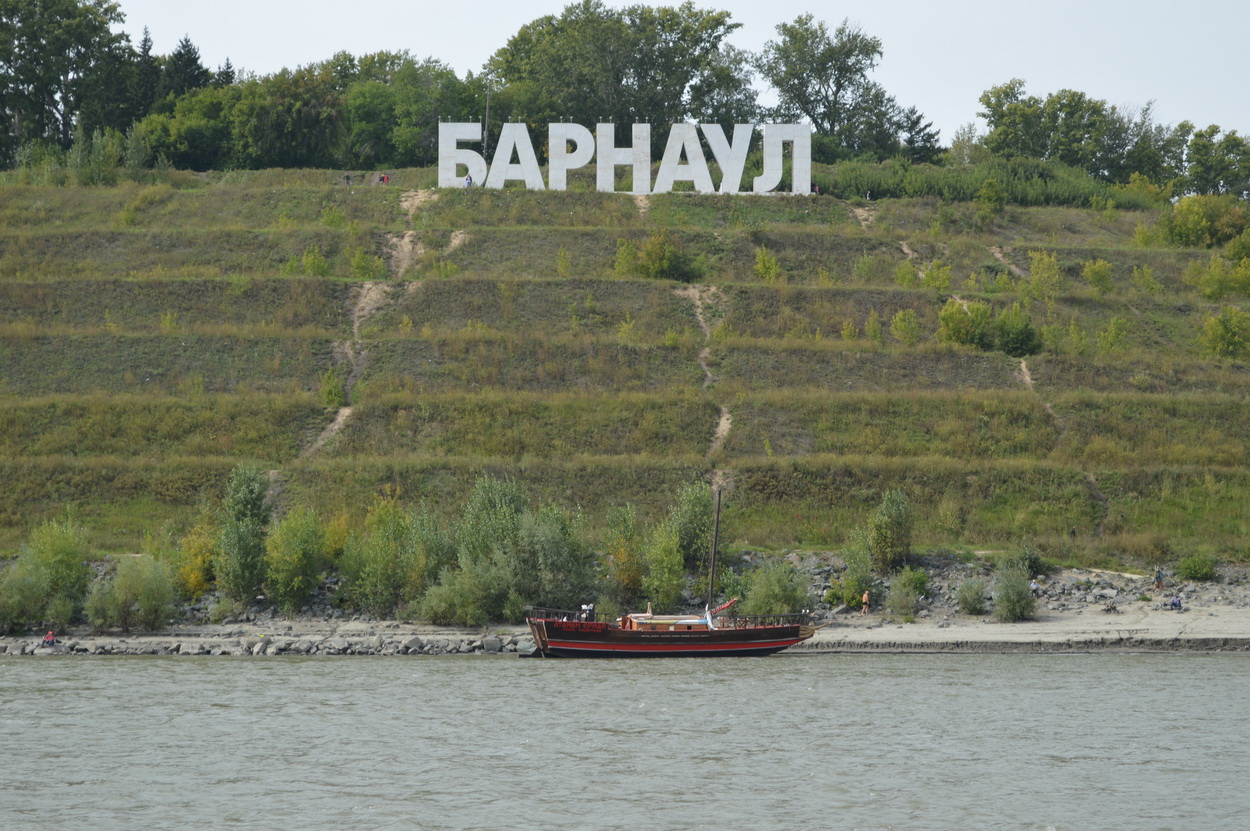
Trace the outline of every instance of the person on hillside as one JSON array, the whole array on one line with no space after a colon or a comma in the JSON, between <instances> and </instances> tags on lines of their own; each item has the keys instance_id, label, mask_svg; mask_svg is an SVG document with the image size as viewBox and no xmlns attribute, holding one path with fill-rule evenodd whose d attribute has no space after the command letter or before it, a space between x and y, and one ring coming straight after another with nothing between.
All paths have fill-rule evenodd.
<instances>
[{"instance_id":1,"label":"person on hillside","mask_svg":"<svg viewBox=\"0 0 1250 831\"><path fill-rule=\"evenodd\" d=\"M389 184L389 175L385 173L382 173L380 179L381 184L385 186Z\"/></svg>"},{"instance_id":2,"label":"person on hillside","mask_svg":"<svg viewBox=\"0 0 1250 831\"><path fill-rule=\"evenodd\" d=\"M465 188L470 189L473 184L473 180L471 174L467 174L465 178Z\"/></svg>"},{"instance_id":3,"label":"person on hillside","mask_svg":"<svg viewBox=\"0 0 1250 831\"><path fill-rule=\"evenodd\" d=\"M1036 580L1030 580L1030 591L1035 598L1041 594L1041 588Z\"/></svg>"},{"instance_id":4,"label":"person on hillside","mask_svg":"<svg viewBox=\"0 0 1250 831\"><path fill-rule=\"evenodd\" d=\"M864 590L861 600L861 615L867 615L870 603L870 594L868 590Z\"/></svg>"}]
</instances>

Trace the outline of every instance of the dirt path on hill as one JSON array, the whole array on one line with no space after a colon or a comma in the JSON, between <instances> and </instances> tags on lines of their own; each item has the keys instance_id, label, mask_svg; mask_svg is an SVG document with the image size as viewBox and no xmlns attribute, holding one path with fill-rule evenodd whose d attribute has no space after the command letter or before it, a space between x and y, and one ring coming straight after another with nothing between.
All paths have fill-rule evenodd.
<instances>
[{"instance_id":1,"label":"dirt path on hill","mask_svg":"<svg viewBox=\"0 0 1250 831\"><path fill-rule=\"evenodd\" d=\"M707 285L689 285L676 290L675 295L691 303L698 325L704 336L705 341L710 341L712 329L709 319L708 307L715 301L719 293L715 287ZM726 406L721 404L717 423L706 454L710 458L721 451L732 428L732 415ZM718 379L711 371L710 354L710 347L705 345L698 353L698 362L704 374L703 388L707 389L713 386ZM718 468L713 468L710 473L710 482L713 490L729 490L732 486L732 472Z\"/></svg>"},{"instance_id":2,"label":"dirt path on hill","mask_svg":"<svg viewBox=\"0 0 1250 831\"><path fill-rule=\"evenodd\" d=\"M649 196L640 194L633 195L634 202L641 217L645 219L649 210Z\"/></svg>"},{"instance_id":3,"label":"dirt path on hill","mask_svg":"<svg viewBox=\"0 0 1250 831\"><path fill-rule=\"evenodd\" d=\"M1083 472L1090 498L1100 506L1101 513L1094 527L1094 536L1099 537L1103 535L1106 521L1110 513L1110 505L1109 500L1101 490L1095 477L1090 471ZM1036 390L1031 373L1025 360L1021 358L1018 376L1028 391L1038 395L1042 407L1055 426L1057 433L1057 438L1066 432L1066 425L1064 421L1055 410L1050 402L1043 400Z\"/></svg>"},{"instance_id":4,"label":"dirt path on hill","mask_svg":"<svg viewBox=\"0 0 1250 831\"><path fill-rule=\"evenodd\" d=\"M411 224L414 214L422 208L438 198L438 191L434 189L426 189L422 190L407 191L400 195L400 205L407 212L409 223Z\"/></svg>"},{"instance_id":5,"label":"dirt path on hill","mask_svg":"<svg viewBox=\"0 0 1250 831\"><path fill-rule=\"evenodd\" d=\"M353 289L355 297L350 310L350 318L352 326L352 340L336 342L333 347L335 356L339 363L346 363L350 368L349 373L343 384L346 398L350 402L352 392L362 373L365 365L365 356L360 334L361 325L374 315L387 302L389 293L386 283L379 281L364 282ZM317 453L341 431L353 414L353 407L349 404L338 409L333 419L320 433L313 442L299 454L302 459ZM415 283L408 286L407 290L411 291Z\"/></svg>"},{"instance_id":6,"label":"dirt path on hill","mask_svg":"<svg viewBox=\"0 0 1250 831\"><path fill-rule=\"evenodd\" d=\"M847 207L859 223L863 229L867 229L873 222L875 218L875 214L870 210L847 203Z\"/></svg>"},{"instance_id":7,"label":"dirt path on hill","mask_svg":"<svg viewBox=\"0 0 1250 831\"><path fill-rule=\"evenodd\" d=\"M1021 278L1027 278L1028 274L1022 269L1007 259L1003 248L998 246L993 246L988 249L992 255L1014 275Z\"/></svg>"},{"instance_id":8,"label":"dirt path on hill","mask_svg":"<svg viewBox=\"0 0 1250 831\"><path fill-rule=\"evenodd\" d=\"M426 249L418 239L416 231L409 230L402 234L396 234L388 235L388 246L390 262L389 272L396 278L401 278L412 264L426 253Z\"/></svg>"}]
</instances>

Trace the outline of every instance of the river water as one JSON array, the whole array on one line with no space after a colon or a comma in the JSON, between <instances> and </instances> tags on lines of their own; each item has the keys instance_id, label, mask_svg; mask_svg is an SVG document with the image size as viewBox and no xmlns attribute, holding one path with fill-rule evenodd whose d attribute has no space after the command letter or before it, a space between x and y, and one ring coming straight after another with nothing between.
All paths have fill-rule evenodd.
<instances>
[{"instance_id":1,"label":"river water","mask_svg":"<svg viewBox=\"0 0 1250 831\"><path fill-rule=\"evenodd\" d=\"M1250 657L1183 655L781 655L757 659L671 659L648 661L565 661L486 656L350 658L0 657L0 829L814 829L818 828L1235 829L1250 827Z\"/></svg>"}]
</instances>

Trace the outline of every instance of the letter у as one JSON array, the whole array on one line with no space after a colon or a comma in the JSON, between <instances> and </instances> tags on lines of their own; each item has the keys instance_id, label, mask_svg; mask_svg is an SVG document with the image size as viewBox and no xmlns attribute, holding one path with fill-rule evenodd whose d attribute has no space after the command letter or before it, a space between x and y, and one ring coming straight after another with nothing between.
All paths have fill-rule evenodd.
<instances>
[{"instance_id":1,"label":"letter \u0443","mask_svg":"<svg viewBox=\"0 0 1250 831\"><path fill-rule=\"evenodd\" d=\"M781 181L784 172L783 164L782 143L789 141L792 148L792 192L806 194L810 192L811 174L811 127L803 124L763 125L763 172L753 180L753 192L760 193L772 191Z\"/></svg>"},{"instance_id":2,"label":"letter \u0443","mask_svg":"<svg viewBox=\"0 0 1250 831\"><path fill-rule=\"evenodd\" d=\"M549 166L549 188L554 191L565 191L567 186L567 171L583 167L591 161L595 152L595 139L589 130L581 125L569 123L551 123L549 127ZM568 143L575 145L573 151L569 152Z\"/></svg>"},{"instance_id":3,"label":"letter \u0443","mask_svg":"<svg viewBox=\"0 0 1250 831\"><path fill-rule=\"evenodd\" d=\"M642 195L650 192L650 124L632 124L632 146L621 148L615 147L614 124L599 123L596 129L596 189L601 192L614 192L615 167L619 165L630 165L633 169L631 193Z\"/></svg>"},{"instance_id":4,"label":"letter \u0443","mask_svg":"<svg viewBox=\"0 0 1250 831\"><path fill-rule=\"evenodd\" d=\"M696 126L692 124L674 124L671 128L657 176L653 188L655 193L667 193L671 191L675 180L691 181L698 193L711 193L715 191L699 138ZM681 163L681 156L684 149L687 161L686 165Z\"/></svg>"},{"instance_id":5,"label":"letter \u0443","mask_svg":"<svg viewBox=\"0 0 1250 831\"><path fill-rule=\"evenodd\" d=\"M704 135L716 161L722 172L722 177L719 192L726 194L738 194L754 127L748 124L734 124L732 144L726 140L723 128L718 124L700 124Z\"/></svg>"},{"instance_id":6,"label":"letter \u0443","mask_svg":"<svg viewBox=\"0 0 1250 831\"><path fill-rule=\"evenodd\" d=\"M543 190L544 186L539 165L529 135L527 125L519 122L510 122L503 125L489 175L486 180L485 187L495 189L502 189L507 181L512 180L524 181L527 188L534 190ZM514 150L519 160L515 164L511 161Z\"/></svg>"},{"instance_id":7,"label":"letter \u0443","mask_svg":"<svg viewBox=\"0 0 1250 831\"><path fill-rule=\"evenodd\" d=\"M464 165L469 175L477 182L483 181L487 175L487 165L482 155L474 151L458 148L457 142L469 140L480 141L482 137L482 126L476 123L440 123L438 135L438 186L442 188L457 187L462 179L458 174L458 165Z\"/></svg>"}]
</instances>

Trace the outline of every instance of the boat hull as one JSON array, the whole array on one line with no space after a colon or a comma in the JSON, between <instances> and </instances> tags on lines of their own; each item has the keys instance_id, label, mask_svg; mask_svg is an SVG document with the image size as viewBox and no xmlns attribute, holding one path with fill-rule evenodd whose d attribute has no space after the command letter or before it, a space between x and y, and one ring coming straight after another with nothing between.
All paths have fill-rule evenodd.
<instances>
[{"instance_id":1,"label":"boat hull","mask_svg":"<svg viewBox=\"0 0 1250 831\"><path fill-rule=\"evenodd\" d=\"M688 631L630 630L599 622L530 619L529 624L540 654L547 657L593 658L704 657L759 656L773 654L811 637L814 630L812 626L798 624Z\"/></svg>"}]
</instances>

